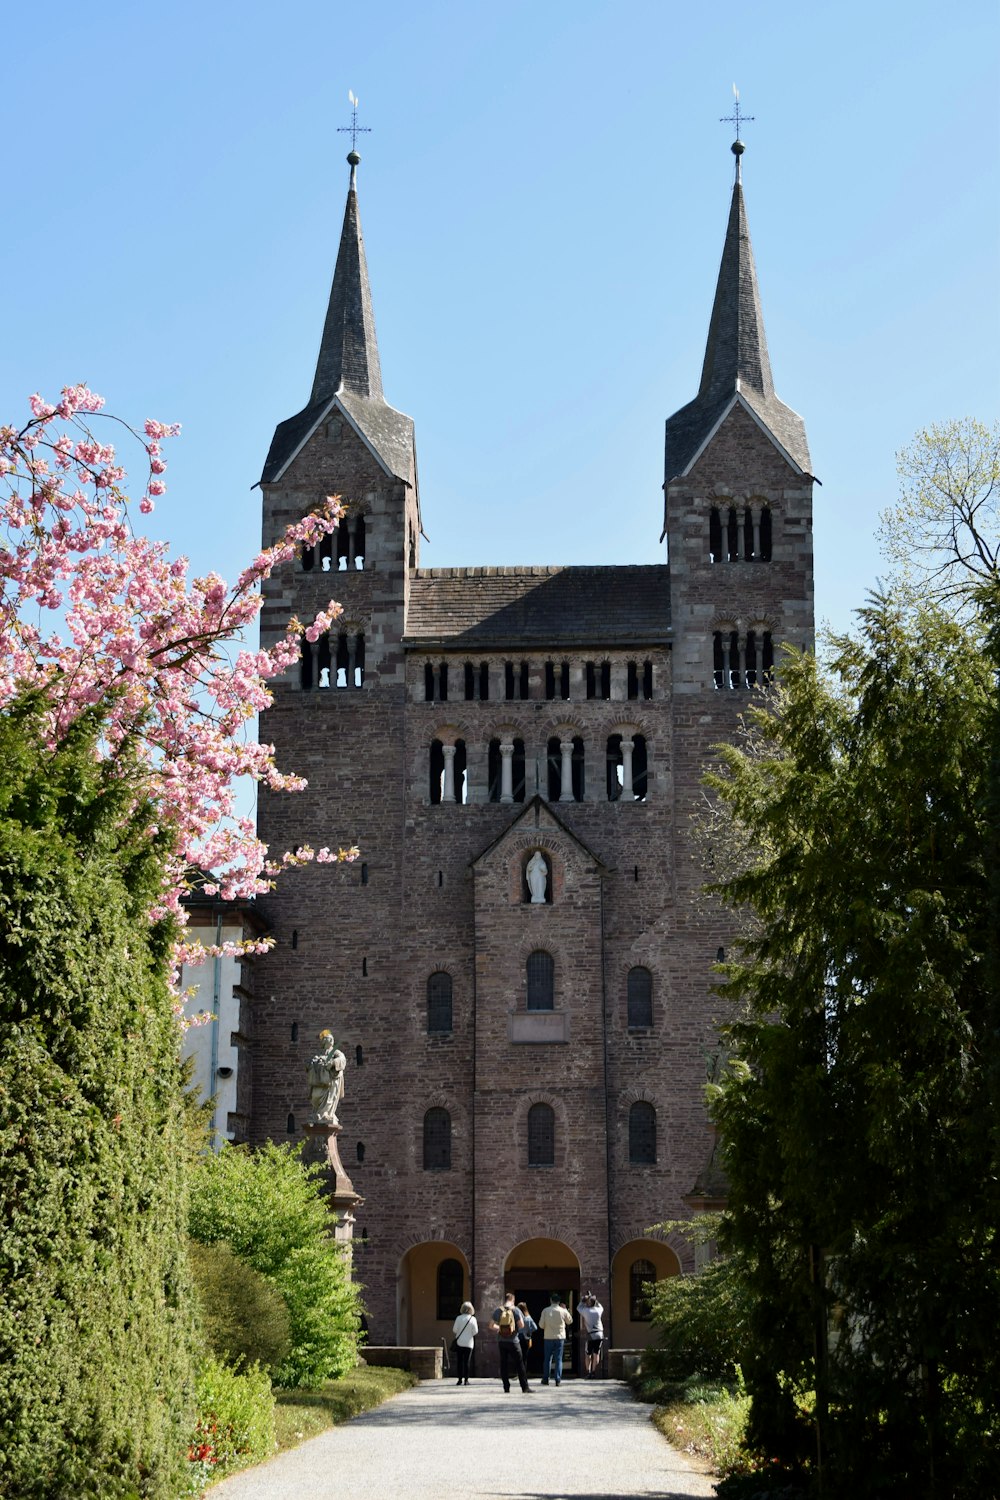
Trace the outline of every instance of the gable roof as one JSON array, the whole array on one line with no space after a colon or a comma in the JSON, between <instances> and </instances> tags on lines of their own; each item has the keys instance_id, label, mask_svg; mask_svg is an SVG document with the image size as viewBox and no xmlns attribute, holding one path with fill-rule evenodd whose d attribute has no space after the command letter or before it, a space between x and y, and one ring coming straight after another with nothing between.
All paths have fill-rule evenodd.
<instances>
[{"instance_id":1,"label":"gable roof","mask_svg":"<svg viewBox=\"0 0 1000 1500\"><path fill-rule=\"evenodd\" d=\"M590 567L494 567L416 570L411 579L404 643L415 646L498 647L508 644L527 649L564 644L609 646L664 644L670 637L669 567L661 565Z\"/></svg>"},{"instance_id":2,"label":"gable roof","mask_svg":"<svg viewBox=\"0 0 1000 1500\"><path fill-rule=\"evenodd\" d=\"M356 169L361 158L353 150L348 157L351 173L340 243L310 399L306 407L276 428L261 477L262 484L276 483L336 405L388 475L416 487L413 420L389 405L384 398L370 286L357 200Z\"/></svg>"},{"instance_id":3,"label":"gable roof","mask_svg":"<svg viewBox=\"0 0 1000 1500\"><path fill-rule=\"evenodd\" d=\"M791 466L800 473L811 476L811 463L804 423L800 415L780 401L775 394L741 179L738 172L735 183L707 341L698 396L666 420L665 475L666 483L689 472L735 403L739 401L777 445Z\"/></svg>"},{"instance_id":4,"label":"gable roof","mask_svg":"<svg viewBox=\"0 0 1000 1500\"><path fill-rule=\"evenodd\" d=\"M537 793L518 810L504 829L484 846L469 862L472 868L502 844L520 824L533 815L535 828L541 828L540 816L543 811L552 821L581 851L587 858L603 872L609 869L594 852L563 820L550 804L541 795Z\"/></svg>"}]
</instances>

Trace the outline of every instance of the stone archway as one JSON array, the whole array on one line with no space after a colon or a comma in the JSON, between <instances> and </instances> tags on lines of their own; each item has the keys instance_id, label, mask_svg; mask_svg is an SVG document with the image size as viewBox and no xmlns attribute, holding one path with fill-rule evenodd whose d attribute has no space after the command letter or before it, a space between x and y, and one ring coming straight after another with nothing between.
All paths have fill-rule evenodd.
<instances>
[{"instance_id":1,"label":"stone archway","mask_svg":"<svg viewBox=\"0 0 1000 1500\"><path fill-rule=\"evenodd\" d=\"M462 1302L470 1297L470 1274L467 1258L457 1245L448 1240L424 1241L410 1247L400 1260L397 1275L397 1343L404 1346L439 1346L442 1340L450 1344L453 1322Z\"/></svg>"},{"instance_id":2,"label":"stone archway","mask_svg":"<svg viewBox=\"0 0 1000 1500\"><path fill-rule=\"evenodd\" d=\"M518 1301L525 1301L536 1323L552 1292L560 1292L575 1318L581 1283L580 1260L566 1243L557 1239L539 1237L523 1241L512 1249L506 1258L503 1269L503 1292L513 1291ZM540 1374L542 1357L541 1339L537 1338L528 1356L529 1374ZM576 1372L576 1339L568 1332L565 1366L566 1374Z\"/></svg>"},{"instance_id":3,"label":"stone archway","mask_svg":"<svg viewBox=\"0 0 1000 1500\"><path fill-rule=\"evenodd\" d=\"M671 1247L661 1241L647 1238L636 1238L622 1245L613 1258L611 1273L611 1301L614 1333L616 1346L625 1349L647 1348L656 1339L653 1325L645 1316L639 1289L643 1279L658 1280L680 1274L680 1262Z\"/></svg>"}]
</instances>

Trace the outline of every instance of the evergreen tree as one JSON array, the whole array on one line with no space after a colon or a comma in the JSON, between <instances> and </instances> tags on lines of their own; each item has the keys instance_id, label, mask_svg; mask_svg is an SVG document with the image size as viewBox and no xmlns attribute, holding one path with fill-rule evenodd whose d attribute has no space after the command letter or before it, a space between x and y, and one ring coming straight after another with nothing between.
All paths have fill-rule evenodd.
<instances>
[{"instance_id":1,"label":"evergreen tree","mask_svg":"<svg viewBox=\"0 0 1000 1500\"><path fill-rule=\"evenodd\" d=\"M42 704L25 698L0 716L0 1289L0 1495L23 1500L107 1500L138 1495L172 1500L182 1490L194 1384L192 1306L186 1261L186 1152L176 1028L168 979L172 923L148 919L162 882L163 846L123 767L97 758L97 713L80 717L53 750Z\"/></svg>"},{"instance_id":2,"label":"evergreen tree","mask_svg":"<svg viewBox=\"0 0 1000 1500\"><path fill-rule=\"evenodd\" d=\"M989 749L996 726L995 678L977 625L962 626L930 606L903 606L879 597L860 613L860 636L836 641L830 683L810 657L788 657L774 704L752 714L752 745L721 750L723 770L710 780L753 854L716 888L726 901L749 910L754 925L722 989L736 1007L726 1031L733 1057L712 1104L724 1137L731 1190L726 1241L746 1267L753 1306L745 1379L753 1398L750 1438L761 1451L798 1462L814 1447L804 1410L814 1397L824 1494L953 1497L991 1493L1000 1380L995 1331L1000 1320L995 1073L996 968L991 964L995 785Z\"/></svg>"}]
</instances>

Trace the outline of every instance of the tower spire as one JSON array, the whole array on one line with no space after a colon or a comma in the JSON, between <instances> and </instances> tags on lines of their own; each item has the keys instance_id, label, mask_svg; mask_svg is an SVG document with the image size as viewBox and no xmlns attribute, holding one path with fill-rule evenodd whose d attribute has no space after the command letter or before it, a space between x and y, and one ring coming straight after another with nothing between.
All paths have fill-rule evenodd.
<instances>
[{"instance_id":1,"label":"tower spire","mask_svg":"<svg viewBox=\"0 0 1000 1500\"><path fill-rule=\"evenodd\" d=\"M775 395L743 190L741 164L745 146L738 138L731 147L736 160L736 174L698 393L694 399L668 419L666 426L666 482L688 471L735 402L744 405L798 469L808 474L811 462L802 418Z\"/></svg>"},{"instance_id":2,"label":"tower spire","mask_svg":"<svg viewBox=\"0 0 1000 1500\"><path fill-rule=\"evenodd\" d=\"M370 286L357 201L356 170L361 158L353 147L347 158L351 171L340 244L312 390L310 404L331 397L341 391L379 400L384 399Z\"/></svg>"},{"instance_id":3,"label":"tower spire","mask_svg":"<svg viewBox=\"0 0 1000 1500\"><path fill-rule=\"evenodd\" d=\"M747 386L769 398L774 393L758 284L748 225L740 168L744 145L738 140L731 147L736 158L737 171L707 342L699 393L700 397L714 400Z\"/></svg>"}]
</instances>

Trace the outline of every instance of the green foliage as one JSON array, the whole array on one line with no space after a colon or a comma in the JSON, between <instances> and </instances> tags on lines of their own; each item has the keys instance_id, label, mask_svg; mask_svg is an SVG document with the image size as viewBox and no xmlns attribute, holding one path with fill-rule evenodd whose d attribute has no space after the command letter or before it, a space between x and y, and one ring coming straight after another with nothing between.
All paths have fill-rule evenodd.
<instances>
[{"instance_id":1,"label":"green foliage","mask_svg":"<svg viewBox=\"0 0 1000 1500\"><path fill-rule=\"evenodd\" d=\"M98 724L79 721L56 752L46 749L35 705L24 701L0 716L0 1186L0 1495L23 1500L175 1496L183 1480L185 1439L190 1427L195 1331L185 1249L186 1167L176 1034L165 975L170 932L145 915L160 881L160 854L147 829L148 810L134 807L127 779L93 756Z\"/></svg>"},{"instance_id":2,"label":"green foliage","mask_svg":"<svg viewBox=\"0 0 1000 1500\"><path fill-rule=\"evenodd\" d=\"M334 1381L327 1382L318 1389L306 1391L301 1388L284 1389L277 1392L276 1427L279 1449L289 1448L377 1406L389 1398L418 1384L418 1378L409 1371L360 1364Z\"/></svg>"},{"instance_id":3,"label":"green foliage","mask_svg":"<svg viewBox=\"0 0 1000 1500\"><path fill-rule=\"evenodd\" d=\"M734 1261L721 1258L711 1261L697 1275L669 1277L656 1282L650 1300L651 1318L658 1335L658 1344L644 1354L643 1368L665 1380L683 1380L694 1376L723 1381L732 1380L743 1357L749 1313L747 1291Z\"/></svg>"},{"instance_id":4,"label":"green foliage","mask_svg":"<svg viewBox=\"0 0 1000 1500\"><path fill-rule=\"evenodd\" d=\"M275 1452L275 1403L268 1374L255 1365L238 1373L213 1356L209 1356L200 1367L197 1378L197 1420L188 1450L188 1493L200 1495L205 1486L234 1471L269 1458Z\"/></svg>"},{"instance_id":5,"label":"green foliage","mask_svg":"<svg viewBox=\"0 0 1000 1500\"><path fill-rule=\"evenodd\" d=\"M653 1414L654 1423L669 1441L681 1451L706 1460L717 1475L723 1476L741 1471L745 1466L743 1443L750 1400L739 1385L735 1390L725 1385L705 1385L680 1390Z\"/></svg>"},{"instance_id":6,"label":"green foliage","mask_svg":"<svg viewBox=\"0 0 1000 1500\"><path fill-rule=\"evenodd\" d=\"M976 1497L992 1488L989 1453L997 1451L1000 1372L995 1332L1000 1316L996 1135L995 830L987 811L995 805L996 684L977 624L961 626L930 607L903 607L879 597L861 615L861 636L835 641L830 685L810 658L787 658L774 708L755 713L756 750L721 749L724 769L711 783L745 834L749 865L719 884L726 901L749 907L756 922L722 989L737 1005L726 1035L732 1058L712 1104L723 1137L732 1193L722 1243L739 1254L752 1297L743 1364L752 1406L748 1440L762 1455L795 1464L814 1442L801 1393L815 1388L830 1493ZM829 1365L813 1356L830 1328Z\"/></svg>"},{"instance_id":7,"label":"green foliage","mask_svg":"<svg viewBox=\"0 0 1000 1500\"><path fill-rule=\"evenodd\" d=\"M225 1145L218 1153L204 1155L197 1167L192 1186L190 1231L193 1238L206 1243L225 1240L236 1254L273 1282L284 1296L290 1314L292 1349L275 1376L281 1385L315 1385L343 1373L355 1364L360 1313L359 1290L351 1281L346 1256L333 1237L333 1218L321 1194L322 1167L303 1164L300 1148L269 1143L257 1151Z\"/></svg>"},{"instance_id":8,"label":"green foliage","mask_svg":"<svg viewBox=\"0 0 1000 1500\"><path fill-rule=\"evenodd\" d=\"M258 1364L273 1373L281 1366L291 1349L289 1312L284 1298L272 1282L236 1256L225 1242L203 1244L190 1240L189 1256L197 1294L202 1326L212 1353L235 1368Z\"/></svg>"}]
</instances>

